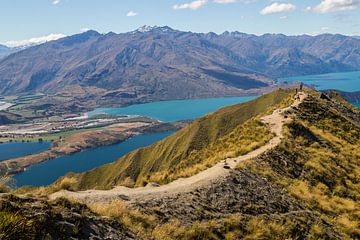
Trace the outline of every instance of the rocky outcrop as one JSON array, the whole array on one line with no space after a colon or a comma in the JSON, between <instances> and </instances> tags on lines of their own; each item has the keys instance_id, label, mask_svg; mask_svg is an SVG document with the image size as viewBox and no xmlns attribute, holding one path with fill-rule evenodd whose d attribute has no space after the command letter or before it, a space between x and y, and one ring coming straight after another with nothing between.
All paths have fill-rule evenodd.
<instances>
[{"instance_id":1,"label":"rocky outcrop","mask_svg":"<svg viewBox=\"0 0 360 240\"><path fill-rule=\"evenodd\" d=\"M250 215L272 214L277 213L281 214L289 212L301 211L305 209L300 202L288 196L280 189L272 185L268 180L250 172L245 170L236 170L231 172L230 176L218 180L208 187L202 188L189 193L184 193L171 196L160 199L158 198L145 201L135 202L134 204L145 212L151 215L156 215L162 222L166 222L173 218L177 218L184 222L190 222L220 218L229 214L240 213Z\"/></svg>"},{"instance_id":2,"label":"rocky outcrop","mask_svg":"<svg viewBox=\"0 0 360 240\"><path fill-rule=\"evenodd\" d=\"M84 205L73 203L64 199L60 199L55 202L49 202L42 200L30 198L21 198L10 195L3 195L0 199L0 213L8 213L18 215L32 221L28 223L35 226L33 239L42 239L53 240L62 239L67 240L74 239L122 239L126 240L135 239L134 234L129 230L125 228L117 222L113 220L98 216L93 213ZM13 238L5 238L9 239Z\"/></svg>"}]
</instances>

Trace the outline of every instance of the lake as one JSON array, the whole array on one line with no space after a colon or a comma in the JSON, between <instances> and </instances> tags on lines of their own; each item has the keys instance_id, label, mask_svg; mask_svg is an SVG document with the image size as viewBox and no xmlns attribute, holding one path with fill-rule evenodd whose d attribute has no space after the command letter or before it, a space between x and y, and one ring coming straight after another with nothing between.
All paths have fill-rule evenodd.
<instances>
[{"instance_id":1,"label":"lake","mask_svg":"<svg viewBox=\"0 0 360 240\"><path fill-rule=\"evenodd\" d=\"M321 90L334 89L343 91L350 92L360 91L360 71L356 71L354 72L332 73L327 74L302 76L282 78L278 79L281 82L285 81L292 82L300 81L308 85L313 85L316 89Z\"/></svg>"},{"instance_id":2,"label":"lake","mask_svg":"<svg viewBox=\"0 0 360 240\"><path fill-rule=\"evenodd\" d=\"M217 98L204 99L186 100L165 101L142 104L131 105L127 107L113 108L98 108L88 113L89 117L101 114L133 115L141 115L156 119L165 122L172 122L182 120L190 120L198 118L210 112L216 111L218 109L227 106L249 101L257 97L255 96L249 96L245 97Z\"/></svg>"},{"instance_id":3,"label":"lake","mask_svg":"<svg viewBox=\"0 0 360 240\"><path fill-rule=\"evenodd\" d=\"M172 133L156 133L136 136L118 144L90 149L77 153L71 155L63 156L32 166L25 171L14 176L17 186L31 185L34 186L41 186L50 184L62 176L69 172L80 172L87 171L91 169L114 161L133 150L156 142L168 136ZM182 100L157 102L144 104L133 105L128 107L118 108L99 108L87 114L92 117L97 114L105 113L109 114L134 115L143 115L163 121L170 122L181 120L195 119L222 107L253 100L257 96L251 96L247 97L239 97L211 99Z\"/></svg>"},{"instance_id":4,"label":"lake","mask_svg":"<svg viewBox=\"0 0 360 240\"><path fill-rule=\"evenodd\" d=\"M355 92L360 91L360 71L356 71L352 72L332 73L317 75L310 75L293 77L281 78L277 80L284 83L284 81L291 82L295 82L300 81L315 88L319 90L323 90L334 89L347 92ZM360 103L352 103L360 109Z\"/></svg>"},{"instance_id":5,"label":"lake","mask_svg":"<svg viewBox=\"0 0 360 240\"><path fill-rule=\"evenodd\" d=\"M50 142L12 142L10 143L4 143L0 144L0 161L1 161L14 158L22 157L28 155L34 154L48 149L52 146Z\"/></svg>"},{"instance_id":6,"label":"lake","mask_svg":"<svg viewBox=\"0 0 360 240\"><path fill-rule=\"evenodd\" d=\"M60 177L70 172L83 172L102 165L116 160L122 156L132 151L141 147L147 146L164 138L175 132L165 132L161 133L147 134L135 136L121 143L90 149L70 155L60 157L32 166L25 171L14 176L15 183L18 187L26 185L38 186L42 186L50 184L57 180Z\"/></svg>"}]
</instances>

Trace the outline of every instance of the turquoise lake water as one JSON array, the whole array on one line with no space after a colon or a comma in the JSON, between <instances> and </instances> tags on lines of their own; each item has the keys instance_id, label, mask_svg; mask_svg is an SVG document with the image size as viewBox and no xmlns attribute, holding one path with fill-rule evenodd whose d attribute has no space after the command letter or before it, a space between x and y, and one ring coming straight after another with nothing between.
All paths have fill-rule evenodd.
<instances>
[{"instance_id":1,"label":"turquoise lake water","mask_svg":"<svg viewBox=\"0 0 360 240\"><path fill-rule=\"evenodd\" d=\"M256 96L250 96L246 97L219 98L205 99L185 100L165 101L142 104L132 105L127 107L115 108L98 108L93 111L88 113L90 117L98 114L102 114L135 115L141 115L160 120L166 122L172 122L182 120L189 120L198 118L210 112L212 112L222 107L232 105L239 103L246 102L256 98Z\"/></svg>"},{"instance_id":2,"label":"turquoise lake water","mask_svg":"<svg viewBox=\"0 0 360 240\"><path fill-rule=\"evenodd\" d=\"M166 132L160 133L139 135L131 138L126 141L117 144L95 148L70 155L64 156L54 159L32 166L25 171L14 176L15 183L18 187L26 185L38 186L42 186L50 184L58 179L59 177L64 175L69 172L83 172L102 165L116 160L122 156L136 149L147 146L164 138L172 134L174 132Z\"/></svg>"},{"instance_id":3,"label":"turquoise lake water","mask_svg":"<svg viewBox=\"0 0 360 240\"><path fill-rule=\"evenodd\" d=\"M308 85L313 85L316 89L321 90L334 89L343 91L350 92L360 91L360 71L353 72L333 73L318 75L312 75L293 77L284 78L280 78L279 81L284 81L293 82L300 81Z\"/></svg>"},{"instance_id":4,"label":"turquoise lake water","mask_svg":"<svg viewBox=\"0 0 360 240\"><path fill-rule=\"evenodd\" d=\"M42 143L36 142L25 143L19 142L13 142L11 143L4 143L0 144L0 161L1 161L14 158L22 157L28 155L34 154L39 152L44 151L50 148L51 144L50 142L40 142Z\"/></svg>"},{"instance_id":5,"label":"turquoise lake water","mask_svg":"<svg viewBox=\"0 0 360 240\"><path fill-rule=\"evenodd\" d=\"M351 72L333 73L318 75L312 75L293 77L283 78L277 79L281 82L286 81L291 82L295 82L300 81L306 84L314 87L319 90L324 90L333 89L348 92L355 92L360 91L360 71ZM358 102L356 103L352 103L356 106L360 108L360 103Z\"/></svg>"},{"instance_id":6,"label":"turquoise lake water","mask_svg":"<svg viewBox=\"0 0 360 240\"><path fill-rule=\"evenodd\" d=\"M24 172L14 176L17 186L29 185L36 186L41 186L50 184L62 176L69 172L83 172L102 165L116 160L125 154L140 147L149 145L158 141L171 134L169 133L157 133L152 134L136 136L128 140L118 144L91 149L70 155L61 157L38 164L31 167ZM91 116L101 113L113 114L142 115L157 119L162 121L171 122L181 120L195 119L222 107L248 101L257 97L252 96L250 97L240 97L212 99L187 100L175 101L166 101L144 104L134 105L122 108L116 108L98 109L88 114Z\"/></svg>"}]
</instances>

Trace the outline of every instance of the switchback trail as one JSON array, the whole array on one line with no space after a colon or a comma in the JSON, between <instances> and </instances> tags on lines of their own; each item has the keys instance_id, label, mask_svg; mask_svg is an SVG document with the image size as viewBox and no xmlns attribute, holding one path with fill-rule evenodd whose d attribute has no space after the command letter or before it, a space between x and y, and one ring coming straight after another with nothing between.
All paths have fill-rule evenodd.
<instances>
[{"instance_id":1,"label":"switchback trail","mask_svg":"<svg viewBox=\"0 0 360 240\"><path fill-rule=\"evenodd\" d=\"M299 105L306 97L306 93L300 92L292 105L286 108L276 110L270 115L265 116L261 119L264 123L268 124L271 131L275 136L265 145L245 155L234 158L229 158L218 163L212 167L205 170L191 177L178 179L168 184L157 186L149 185L145 187L133 188L129 188L121 186L108 190L92 190L73 192L64 190L51 194L49 199L55 199L61 197L67 198L86 203L110 202L110 201L118 199L125 199L131 201L159 198L175 194L189 192L212 183L220 178L227 177L232 168L233 169L242 161L254 158L278 145L283 137L282 129L284 124L291 121L291 118L286 117L286 112Z\"/></svg>"}]
</instances>

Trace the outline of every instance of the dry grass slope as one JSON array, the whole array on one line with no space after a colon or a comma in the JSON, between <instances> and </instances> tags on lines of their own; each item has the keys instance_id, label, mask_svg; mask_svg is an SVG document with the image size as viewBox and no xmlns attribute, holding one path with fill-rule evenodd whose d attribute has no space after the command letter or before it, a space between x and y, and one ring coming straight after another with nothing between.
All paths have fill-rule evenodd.
<instances>
[{"instance_id":1,"label":"dry grass slope","mask_svg":"<svg viewBox=\"0 0 360 240\"><path fill-rule=\"evenodd\" d=\"M341 114L342 109L336 108L334 103L340 100L318 100L312 99L301 106L298 120L288 125L286 129L286 138L275 152L261 157L256 161L243 163L241 167L262 175L288 191L290 195L300 200L312 211L318 213L321 219L338 231L346 239L360 239L360 233L360 162L360 132L359 111L347 105L348 116ZM358 118L351 118L352 114Z\"/></svg>"},{"instance_id":2,"label":"dry grass slope","mask_svg":"<svg viewBox=\"0 0 360 240\"><path fill-rule=\"evenodd\" d=\"M117 185L136 186L142 186L151 181L155 181L161 183L166 183L180 177L184 177L192 175L214 164L221 159L231 156L246 153L266 143L272 136L266 127L258 121L259 117L273 111L274 109L288 105L292 102L292 98L293 90L278 90L247 103L226 107L193 122L183 129L169 137L149 147L140 149L132 152L113 163L109 164L103 166L82 174L68 175L68 177L77 178L77 183L72 186L72 190L99 189L109 189ZM61 184L61 179L55 184L57 185Z\"/></svg>"}]
</instances>

